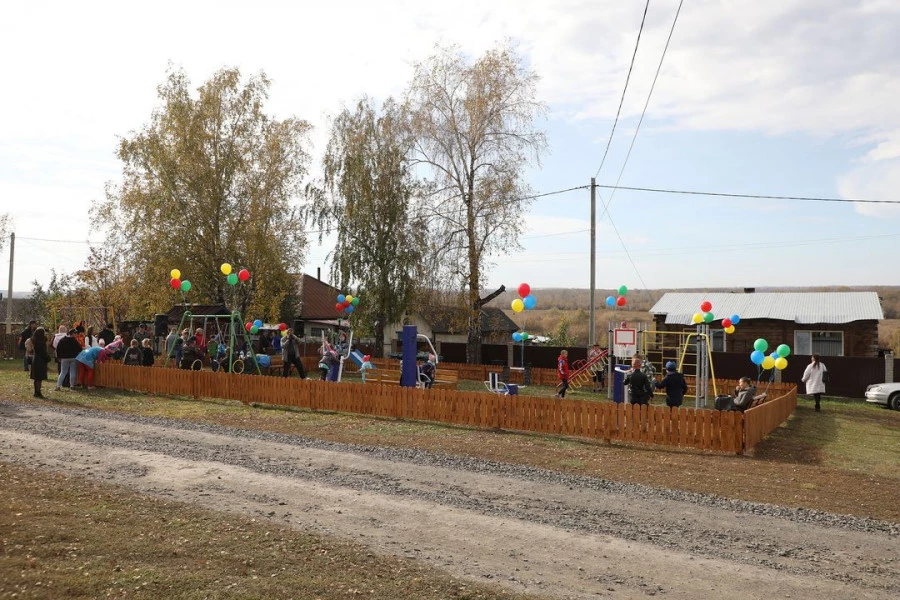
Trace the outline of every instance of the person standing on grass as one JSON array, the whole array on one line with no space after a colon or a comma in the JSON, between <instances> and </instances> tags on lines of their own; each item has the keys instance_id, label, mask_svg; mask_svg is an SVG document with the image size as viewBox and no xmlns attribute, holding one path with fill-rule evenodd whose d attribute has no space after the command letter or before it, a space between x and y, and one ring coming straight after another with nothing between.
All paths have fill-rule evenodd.
<instances>
[{"instance_id":1,"label":"person standing on grass","mask_svg":"<svg viewBox=\"0 0 900 600\"><path fill-rule=\"evenodd\" d=\"M34 397L39 398L44 398L41 392L42 381L48 377L48 366L50 361L50 357L47 345L47 339L45 331L42 327L38 327L34 331L29 339L33 349L33 355L31 366L30 376L33 381L34 389Z\"/></svg>"},{"instance_id":2,"label":"person standing on grass","mask_svg":"<svg viewBox=\"0 0 900 600\"><path fill-rule=\"evenodd\" d=\"M58 345L61 340L67 336L68 329L65 325L61 325L58 329L58 333L54 335L51 344L57 364L58 374L62 374L62 368L60 358L58 352Z\"/></svg>"},{"instance_id":3,"label":"person standing on grass","mask_svg":"<svg viewBox=\"0 0 900 600\"><path fill-rule=\"evenodd\" d=\"M293 329L288 328L282 342L281 349L283 364L283 377L288 378L290 375L292 365L296 367L300 379L306 379L307 375L302 362L300 341L298 337L294 335Z\"/></svg>"},{"instance_id":4,"label":"person standing on grass","mask_svg":"<svg viewBox=\"0 0 900 600\"><path fill-rule=\"evenodd\" d=\"M642 360L636 354L632 361L632 369L625 375L623 383L630 386L630 404L649 405L652 394L652 385L650 380L641 368L642 364Z\"/></svg>"},{"instance_id":5,"label":"person standing on grass","mask_svg":"<svg viewBox=\"0 0 900 600\"><path fill-rule=\"evenodd\" d=\"M559 399L565 398L565 394L569 386L569 377L568 350L562 349L557 359L557 374L560 382L557 386L557 393L555 397Z\"/></svg>"},{"instance_id":6,"label":"person standing on grass","mask_svg":"<svg viewBox=\"0 0 900 600\"><path fill-rule=\"evenodd\" d=\"M666 374L662 380L655 383L656 389L666 389L666 404L670 407L680 407L688 388L686 381L683 375L677 371L675 362L670 361L665 364Z\"/></svg>"},{"instance_id":7,"label":"person standing on grass","mask_svg":"<svg viewBox=\"0 0 900 600\"><path fill-rule=\"evenodd\" d=\"M592 381L593 381L592 392L602 392L604 387L604 380L605 372L601 365L595 362L601 354L603 354L599 344L594 343L588 351L587 356L588 363L594 362Z\"/></svg>"},{"instance_id":8,"label":"person standing on grass","mask_svg":"<svg viewBox=\"0 0 900 600\"><path fill-rule=\"evenodd\" d=\"M152 339L148 337L143 340L142 345L142 360L141 365L146 367L153 366L155 361L154 354L152 347Z\"/></svg>"},{"instance_id":9,"label":"person standing on grass","mask_svg":"<svg viewBox=\"0 0 900 600\"><path fill-rule=\"evenodd\" d=\"M72 329L57 343L57 356L60 366L60 372L55 390L65 389L67 379L68 381L68 388L74 391L77 381L77 370L78 364L76 358L82 350L75 336L76 331Z\"/></svg>"},{"instance_id":10,"label":"person standing on grass","mask_svg":"<svg viewBox=\"0 0 900 600\"><path fill-rule=\"evenodd\" d=\"M105 345L109 345L114 341L115 335L113 331L113 323L107 323L105 327L97 334L99 338L104 340Z\"/></svg>"},{"instance_id":11,"label":"person standing on grass","mask_svg":"<svg viewBox=\"0 0 900 600\"><path fill-rule=\"evenodd\" d=\"M820 405L821 397L825 392L825 380L828 370L825 365L821 362L818 354L812 354L810 363L806 368L802 377L802 382L806 384L806 393L813 396L815 403L815 411L820 413Z\"/></svg>"},{"instance_id":12,"label":"person standing on grass","mask_svg":"<svg viewBox=\"0 0 900 600\"><path fill-rule=\"evenodd\" d=\"M31 320L26 328L22 331L18 337L17 343L19 350L24 351L23 369L26 373L30 373L31 361L31 355L26 348L26 343L32 336L37 326L35 320Z\"/></svg>"}]
</instances>

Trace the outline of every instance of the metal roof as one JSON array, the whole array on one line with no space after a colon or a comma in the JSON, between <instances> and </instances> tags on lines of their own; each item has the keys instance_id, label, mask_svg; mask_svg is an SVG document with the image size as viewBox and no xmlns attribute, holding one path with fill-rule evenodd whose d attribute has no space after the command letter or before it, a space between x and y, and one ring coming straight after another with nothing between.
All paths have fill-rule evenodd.
<instances>
[{"instance_id":1,"label":"metal roof","mask_svg":"<svg viewBox=\"0 0 900 600\"><path fill-rule=\"evenodd\" d=\"M883 320L884 316L877 292L854 292L766 293L677 293L671 292L666 294L648 311L655 315L666 314L665 324L691 325L693 313L700 312L700 305L704 300L712 303L712 313L719 319L736 314L743 319L773 319L791 321L800 324L832 323L837 324L863 320Z\"/></svg>"}]
</instances>

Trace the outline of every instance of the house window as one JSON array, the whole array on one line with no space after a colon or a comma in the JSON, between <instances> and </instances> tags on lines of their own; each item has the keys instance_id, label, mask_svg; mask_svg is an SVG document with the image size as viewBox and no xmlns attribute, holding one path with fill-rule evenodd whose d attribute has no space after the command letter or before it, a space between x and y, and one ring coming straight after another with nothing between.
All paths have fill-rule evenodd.
<instances>
[{"instance_id":1,"label":"house window","mask_svg":"<svg viewBox=\"0 0 900 600\"><path fill-rule=\"evenodd\" d=\"M724 330L714 330L710 332L711 346L711 352L726 352L726 335Z\"/></svg>"},{"instance_id":2,"label":"house window","mask_svg":"<svg viewBox=\"0 0 900 600\"><path fill-rule=\"evenodd\" d=\"M843 332L839 331L795 331L794 344L794 354L806 355L817 354L821 356L844 356L843 343Z\"/></svg>"},{"instance_id":3,"label":"house window","mask_svg":"<svg viewBox=\"0 0 900 600\"><path fill-rule=\"evenodd\" d=\"M310 331L310 336L314 338L321 338L324 333L328 338L329 330L324 328L319 328L313 327Z\"/></svg>"}]
</instances>

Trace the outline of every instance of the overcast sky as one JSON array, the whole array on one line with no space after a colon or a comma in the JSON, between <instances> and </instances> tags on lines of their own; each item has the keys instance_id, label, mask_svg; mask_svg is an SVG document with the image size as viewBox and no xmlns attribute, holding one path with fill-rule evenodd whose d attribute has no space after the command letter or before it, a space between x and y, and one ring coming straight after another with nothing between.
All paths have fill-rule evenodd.
<instances>
[{"instance_id":1,"label":"overcast sky","mask_svg":"<svg viewBox=\"0 0 900 600\"><path fill-rule=\"evenodd\" d=\"M0 11L0 53L3 57L4 92L0 97L0 209L16 220L15 290L28 290L33 279L46 283L51 268L70 273L83 265L88 239L97 243L103 236L89 221L88 209L103 196L104 184L120 178L120 165L114 155L117 138L147 124L169 64L183 67L196 87L222 66L238 66L246 75L263 69L273 81L268 111L279 117L295 115L313 122L316 161L327 137L327 118L365 93L378 99L401 94L412 74L412 63L427 58L436 43L454 43L474 57L508 37L540 77L539 96L551 110L539 126L547 132L551 153L528 173L528 182L539 193L587 185L600 164L624 84L644 6L644 0L543 1L351 2L334 3L228 2L64 2L6 3ZM679 0L652 0L611 153L597 178L599 184L628 186L778 195L900 201L900 2L893 0L686 0L650 104L624 172L622 168ZM618 288L898 284L894 264L900 247L900 205L729 199L618 190L598 225L597 285L600 290ZM536 200L527 215L521 249L495 258L488 285L529 283L534 287L589 287L589 191L580 190ZM303 270L315 274L331 247L314 247ZM0 258L0 285L5 293L8 270L8 243ZM609 201L609 190L600 189L600 201Z\"/></svg>"}]
</instances>

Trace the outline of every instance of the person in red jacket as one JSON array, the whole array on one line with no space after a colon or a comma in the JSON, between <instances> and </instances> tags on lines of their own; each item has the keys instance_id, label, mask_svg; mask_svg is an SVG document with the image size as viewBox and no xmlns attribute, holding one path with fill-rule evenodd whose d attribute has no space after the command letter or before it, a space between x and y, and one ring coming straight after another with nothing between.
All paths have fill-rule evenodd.
<instances>
[{"instance_id":1,"label":"person in red jacket","mask_svg":"<svg viewBox=\"0 0 900 600\"><path fill-rule=\"evenodd\" d=\"M557 360L557 372L560 382L557 387L558 391L556 398L561 399L565 397L565 394L569 386L568 382L569 376L568 354L567 350L562 350Z\"/></svg>"}]
</instances>

